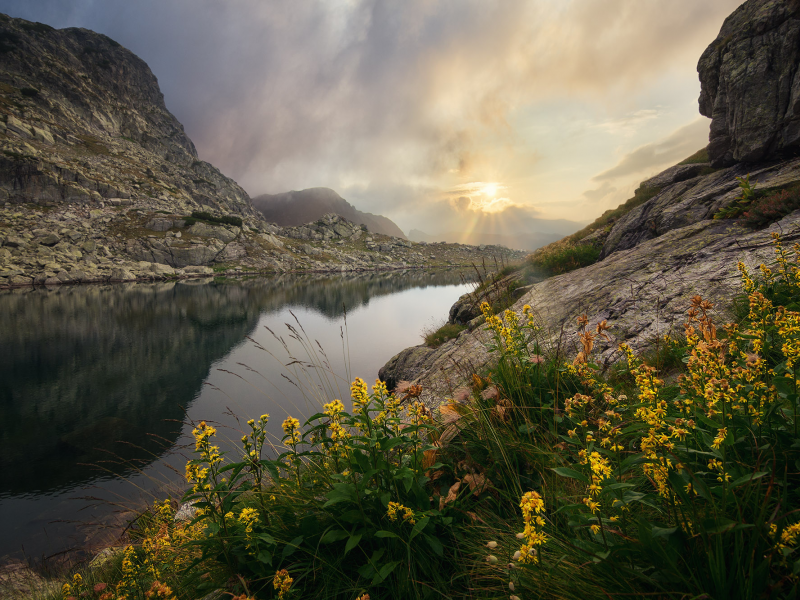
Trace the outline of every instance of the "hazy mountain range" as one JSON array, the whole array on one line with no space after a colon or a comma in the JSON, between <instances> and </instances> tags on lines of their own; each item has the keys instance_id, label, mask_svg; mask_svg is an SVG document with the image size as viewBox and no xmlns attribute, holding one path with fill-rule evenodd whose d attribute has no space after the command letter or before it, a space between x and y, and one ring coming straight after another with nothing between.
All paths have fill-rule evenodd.
<instances>
[{"instance_id":1,"label":"hazy mountain range","mask_svg":"<svg viewBox=\"0 0 800 600\"><path fill-rule=\"evenodd\" d=\"M266 220L282 226L296 226L315 221L327 213L335 213L353 222L365 225L372 232L406 239L405 235L395 223L383 216L359 211L330 188L318 187L297 191L293 191L276 194L265 194L251 199L254 207L262 213Z\"/></svg>"},{"instance_id":2,"label":"hazy mountain range","mask_svg":"<svg viewBox=\"0 0 800 600\"><path fill-rule=\"evenodd\" d=\"M473 245L500 245L513 249L534 250L556 241L565 236L560 234L536 232L509 234L496 234L481 232L457 232L453 231L436 234L429 234L417 229L413 229L409 232L408 239L412 241L423 242L436 242L441 241Z\"/></svg>"}]
</instances>

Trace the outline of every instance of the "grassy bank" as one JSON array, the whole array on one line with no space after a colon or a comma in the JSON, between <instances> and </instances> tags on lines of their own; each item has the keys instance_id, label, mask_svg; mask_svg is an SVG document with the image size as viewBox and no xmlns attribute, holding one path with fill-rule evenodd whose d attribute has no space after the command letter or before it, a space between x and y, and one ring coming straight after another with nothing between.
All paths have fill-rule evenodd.
<instances>
[{"instance_id":1,"label":"grassy bank","mask_svg":"<svg viewBox=\"0 0 800 600\"><path fill-rule=\"evenodd\" d=\"M605 373L592 360L610 344L606 325L581 317L575 322L581 351L572 357L549 345L532 309L495 315L488 303L482 306L499 362L494 370L478 373L433 415L418 399L422 389L406 386L390 394L379 381L370 389L358 378L351 385L349 406L333 398L304 423L287 418L279 456L270 455L265 430L268 414L247 422L238 454L221 455L212 425L196 423L194 455L185 468L190 489L182 500L195 502L191 520L174 521L176 501L159 503L133 524L128 545L105 570L84 572L63 591L66 598L199 598L216 589L240 598L333 598L371 600L390 598L755 598L796 597L800 565L796 548L800 533L798 384L800 351L800 247L786 250L776 238L776 262L751 275L741 264L743 285L739 320L729 325L718 324L714 305L698 296L690 301L684 335L659 339L643 357L620 345L622 361Z\"/></svg>"}]
</instances>

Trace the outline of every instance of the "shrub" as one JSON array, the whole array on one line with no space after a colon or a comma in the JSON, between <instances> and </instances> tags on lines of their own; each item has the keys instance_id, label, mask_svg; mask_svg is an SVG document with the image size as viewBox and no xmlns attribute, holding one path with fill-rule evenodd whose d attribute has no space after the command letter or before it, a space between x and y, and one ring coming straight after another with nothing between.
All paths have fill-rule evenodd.
<instances>
[{"instance_id":1,"label":"shrub","mask_svg":"<svg viewBox=\"0 0 800 600\"><path fill-rule=\"evenodd\" d=\"M191 214L191 218L193 219L192 224L198 220L199 220L211 223L216 223L236 226L237 227L241 227L243 223L241 217L229 215L230 216L216 216L204 211L193 211ZM189 219L187 219L187 224L189 224Z\"/></svg>"},{"instance_id":2,"label":"shrub","mask_svg":"<svg viewBox=\"0 0 800 600\"><path fill-rule=\"evenodd\" d=\"M531 265L548 275L556 275L564 273L593 264L599 259L601 250L593 244L585 244L577 243L573 245L558 246L531 256L530 261Z\"/></svg>"},{"instance_id":3,"label":"shrub","mask_svg":"<svg viewBox=\"0 0 800 600\"><path fill-rule=\"evenodd\" d=\"M424 340L426 345L433 348L437 348L445 342L458 336L466 327L463 325L446 323L434 331L428 331L423 333Z\"/></svg>"},{"instance_id":4,"label":"shrub","mask_svg":"<svg viewBox=\"0 0 800 600\"><path fill-rule=\"evenodd\" d=\"M764 227L780 219L794 211L800 209L800 188L795 187L767 195L753 202L747 210L743 212L739 222L747 227L758 228Z\"/></svg>"},{"instance_id":5,"label":"shrub","mask_svg":"<svg viewBox=\"0 0 800 600\"><path fill-rule=\"evenodd\" d=\"M368 591L380 598L406 598L430 595L429 590L450 590L455 550L453 543L469 518L461 509L457 493L432 503L431 473L443 466L435 461L437 450L428 437L434 429L429 411L416 398L422 389L411 387L397 397L390 394L379 380L369 395L365 383L357 378L351 386L353 409L349 414L339 399L324 405L324 411L310 417L302 428L298 420L289 416L283 423L285 449L275 460L264 459L267 414L248 422L249 430L242 438L242 457L229 464L214 443L215 429L204 422L195 427L196 455L186 466L187 479L193 486L184 500L193 501L200 512L194 523L204 526L205 536L199 543L204 556L219 557L229 568L265 591L274 583L280 598L290 594L306 598L336 597L353 598Z\"/></svg>"}]
</instances>

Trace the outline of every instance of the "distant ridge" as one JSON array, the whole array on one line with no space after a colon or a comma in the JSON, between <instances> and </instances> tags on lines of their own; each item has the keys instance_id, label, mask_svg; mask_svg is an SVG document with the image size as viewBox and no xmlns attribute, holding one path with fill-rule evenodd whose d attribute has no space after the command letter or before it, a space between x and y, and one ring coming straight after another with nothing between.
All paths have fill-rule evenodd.
<instances>
[{"instance_id":1,"label":"distant ridge","mask_svg":"<svg viewBox=\"0 0 800 600\"><path fill-rule=\"evenodd\" d=\"M406 239L406 237L397 225L386 217L360 211L351 205L332 189L320 187L297 191L293 191L276 194L265 194L252 199L253 206L262 213L266 220L281 226L297 226L316 221L326 213L335 213L353 222L365 225L372 232Z\"/></svg>"},{"instance_id":2,"label":"distant ridge","mask_svg":"<svg viewBox=\"0 0 800 600\"><path fill-rule=\"evenodd\" d=\"M408 239L417 242L436 242L441 241L473 245L499 245L513 249L519 249L532 251L563 238L563 234L557 233L546 233L535 231L524 233L503 234L482 232L457 232L453 231L437 234L428 234L417 229L413 229L409 232Z\"/></svg>"}]
</instances>

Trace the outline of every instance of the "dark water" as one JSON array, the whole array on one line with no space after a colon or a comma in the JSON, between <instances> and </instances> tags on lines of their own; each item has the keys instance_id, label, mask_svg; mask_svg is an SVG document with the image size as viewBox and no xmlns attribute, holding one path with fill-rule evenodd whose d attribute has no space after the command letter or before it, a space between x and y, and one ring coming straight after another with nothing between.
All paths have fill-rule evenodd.
<instances>
[{"instance_id":1,"label":"dark water","mask_svg":"<svg viewBox=\"0 0 800 600\"><path fill-rule=\"evenodd\" d=\"M422 329L445 316L452 302L469 288L458 271L441 272L374 273L345 276L281 276L226 283L201 280L173 283L70 287L0 292L0 557L13 554L39 558L76 546L100 544L115 534L129 511L168 492L179 495L191 420L207 419L217 425L223 446L233 450L246 419L270 413L270 430L276 441L281 437L280 424L288 414L299 417L316 412L320 401L347 397L351 377L374 380L380 367L399 350L419 343Z\"/></svg>"}]
</instances>

